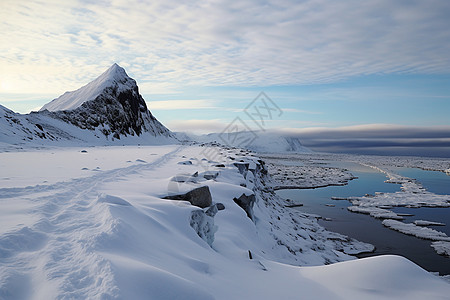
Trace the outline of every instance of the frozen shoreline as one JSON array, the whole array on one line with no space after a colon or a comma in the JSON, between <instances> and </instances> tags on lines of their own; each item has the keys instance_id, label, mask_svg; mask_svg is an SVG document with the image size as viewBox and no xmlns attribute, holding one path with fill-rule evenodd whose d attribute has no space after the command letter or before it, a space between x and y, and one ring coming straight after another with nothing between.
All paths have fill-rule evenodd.
<instances>
[{"instance_id":1,"label":"frozen shoreline","mask_svg":"<svg viewBox=\"0 0 450 300\"><path fill-rule=\"evenodd\" d=\"M437 159L406 157L388 157L318 154L315 156L310 154L298 155L304 165L308 167L307 160L315 161L320 160L343 161L354 162L374 169L385 174L387 178L385 182L395 184L401 185L401 191L390 193L385 193L377 192L373 195L368 195L357 197L331 197L332 200L348 200L353 205L346 208L351 212L367 214L375 218L381 219L404 220L403 216L389 209L395 207L408 207L412 208L429 207L450 208L450 195L441 195L432 193L428 191L417 181L397 174L388 167L390 166L414 167L426 170L432 170L445 172L450 164L450 160L446 159L441 160ZM274 188L279 189L283 188L290 189L302 188L301 189L322 187L336 185L345 185L349 181L341 180L341 178L349 179L353 176L346 170L341 169L340 172L332 168L326 168L318 166L314 166L312 175L308 181L283 180L280 176L274 176ZM278 160L271 158L272 165L272 170L289 177L295 177L289 172L296 169L291 166L286 166L286 158ZM448 251L442 250L443 246L433 247L439 254L448 255ZM420 226L435 226L435 222L430 221L426 222L419 221ZM323 177L319 180L315 180L319 173ZM304 166L299 166L299 170L307 170Z\"/></svg>"},{"instance_id":2,"label":"frozen shoreline","mask_svg":"<svg viewBox=\"0 0 450 300\"><path fill-rule=\"evenodd\" d=\"M350 172L341 168L323 166L316 163L309 163L309 157L319 157L317 154L313 155L307 154L302 154L298 156L288 155L280 155L278 156L274 155L262 155L262 158L266 161L269 173L270 173L273 180L272 186L274 190L287 189L309 189L320 188L330 186L342 186L348 184L349 180L357 179ZM303 157L303 155L307 158L303 161L306 164L302 165L290 164L295 159L299 157Z\"/></svg>"},{"instance_id":3,"label":"frozen shoreline","mask_svg":"<svg viewBox=\"0 0 450 300\"><path fill-rule=\"evenodd\" d=\"M355 212L360 212L366 210L378 210L384 207L404 207L419 208L421 207L450 208L450 195L441 195L429 192L417 181L397 174L386 167L382 168L373 164L371 164L363 164L386 174L387 178L386 183L401 184L401 191L394 193L377 193L372 196L354 197L348 200L352 203ZM421 220L416 220L417 224L406 224L395 220L402 220L403 217L390 210L385 209L385 215L379 215L380 218L389 219L393 219L383 221L383 225L391 229L396 230L402 233L417 236L415 237L430 239L424 232L430 233L436 230L424 226L432 226L437 224L431 221L426 222ZM439 255L449 256L448 244L438 244L432 243L431 246ZM442 238L438 239L434 236L432 240L443 241L447 241L450 239L446 234L442 233ZM437 166L433 167L429 165L427 170L438 170L442 171L442 163ZM421 163L415 164L408 159L408 165L418 167ZM371 212L370 216L375 216ZM381 160L377 159L378 163ZM422 164L422 169L425 169Z\"/></svg>"}]
</instances>

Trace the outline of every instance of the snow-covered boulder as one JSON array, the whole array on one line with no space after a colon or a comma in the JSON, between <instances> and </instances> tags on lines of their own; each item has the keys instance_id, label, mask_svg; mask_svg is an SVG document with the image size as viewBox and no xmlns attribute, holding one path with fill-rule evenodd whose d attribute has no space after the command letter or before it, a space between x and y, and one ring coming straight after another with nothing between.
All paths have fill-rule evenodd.
<instances>
[{"instance_id":1,"label":"snow-covered boulder","mask_svg":"<svg viewBox=\"0 0 450 300\"><path fill-rule=\"evenodd\" d=\"M214 223L214 217L210 215L202 210L194 210L191 214L190 225L196 232L207 244L211 246L214 241L214 235L218 228Z\"/></svg>"}]
</instances>

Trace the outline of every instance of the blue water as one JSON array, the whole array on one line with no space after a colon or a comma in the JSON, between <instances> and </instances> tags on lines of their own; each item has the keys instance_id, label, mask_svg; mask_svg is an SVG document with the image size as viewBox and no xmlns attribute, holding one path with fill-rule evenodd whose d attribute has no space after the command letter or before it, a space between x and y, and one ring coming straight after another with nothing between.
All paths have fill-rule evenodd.
<instances>
[{"instance_id":1,"label":"blue water","mask_svg":"<svg viewBox=\"0 0 450 300\"><path fill-rule=\"evenodd\" d=\"M404 223L411 223L417 220L423 220L437 222L447 224L444 226L429 226L434 229L445 233L450 237L450 208L432 208L426 207L416 208L396 207L391 209L393 212L400 213L410 214L413 216L405 216Z\"/></svg>"},{"instance_id":2,"label":"blue water","mask_svg":"<svg viewBox=\"0 0 450 300\"><path fill-rule=\"evenodd\" d=\"M450 195L450 176L449 176L442 172L436 171L430 171L417 168L393 168L394 171L399 174L416 180L421 183L425 189L436 194L446 195ZM405 222L410 223L418 219L437 222L446 224L446 226L435 226L433 229L444 232L450 236L450 209L444 208L431 208L423 207L419 209L400 207L392 209L397 213L401 213L412 214L413 216L405 216Z\"/></svg>"},{"instance_id":3,"label":"blue water","mask_svg":"<svg viewBox=\"0 0 450 300\"><path fill-rule=\"evenodd\" d=\"M349 212L346 208L351 204L345 200L331 200L332 196L342 197L357 196L379 192L394 192L400 190L400 185L384 183L386 179L385 175L371 168L365 167L355 163L345 162L328 162L326 166L334 166L348 169L354 175L359 178L349 182L347 186L335 186L313 189L300 189L280 190L276 193L284 198L289 198L295 203L304 205L295 209L305 212L319 215L332 221L319 220L320 224L331 231L338 232L376 246L376 252L369 254L362 254L358 257L364 257L385 254L394 254L406 257L427 270L444 274L450 274L450 258L439 256L430 246L431 242L402 234L384 227L381 221L365 215ZM431 209L422 208L418 209L410 209L415 216L405 221L410 222L420 218L426 220L450 223L450 219L446 214L450 213L450 209ZM409 209L403 208L394 208L396 212L402 212ZM434 229L446 232L442 226ZM447 217L447 221L441 221Z\"/></svg>"},{"instance_id":4,"label":"blue water","mask_svg":"<svg viewBox=\"0 0 450 300\"><path fill-rule=\"evenodd\" d=\"M304 205L300 210L310 213L318 214L324 217L330 217L327 213L335 214L334 210L330 210L326 205L334 205L339 208L345 208L349 206L349 201L337 201L331 200L332 196L340 197L363 196L366 194L373 194L376 192L395 192L400 190L400 186L396 184L388 183L383 182L388 178L384 174L371 168L366 167L356 163L351 163L335 162L327 165L344 168L350 170L352 174L359 179L349 181L348 185L342 186L331 186L313 189L305 189L281 190L277 192L281 197L291 199L296 203L300 203Z\"/></svg>"},{"instance_id":5,"label":"blue water","mask_svg":"<svg viewBox=\"0 0 450 300\"><path fill-rule=\"evenodd\" d=\"M450 195L450 176L442 172L436 171L432 171L424 170L417 168L392 168L393 171L399 174L410 178L415 179L421 183L427 190L436 194L446 195Z\"/></svg>"}]
</instances>

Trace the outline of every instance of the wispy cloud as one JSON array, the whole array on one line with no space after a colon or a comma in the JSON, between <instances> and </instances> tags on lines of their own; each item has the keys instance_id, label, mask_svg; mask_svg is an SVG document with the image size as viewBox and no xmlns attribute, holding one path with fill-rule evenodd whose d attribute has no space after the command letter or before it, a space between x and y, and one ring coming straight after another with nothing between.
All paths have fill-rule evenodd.
<instances>
[{"instance_id":1,"label":"wispy cloud","mask_svg":"<svg viewBox=\"0 0 450 300\"><path fill-rule=\"evenodd\" d=\"M321 112L313 111L304 110L292 108L283 108L282 111L285 112L289 112L305 114L322 114Z\"/></svg>"},{"instance_id":2,"label":"wispy cloud","mask_svg":"<svg viewBox=\"0 0 450 300\"><path fill-rule=\"evenodd\" d=\"M423 1L355 1L308 0L300 2L293 0L260 2L255 0L240 1L233 3L222 1L156 1L55 1L21 1L3 0L0 5L0 30L2 34L0 44L0 80L7 81L8 86L16 86L15 92L61 93L68 89L74 89L87 82L115 62L125 66L128 72L141 83L183 85L255 85L306 84L338 81L353 76L394 73L421 73L426 74L447 73L450 68L450 30L450 2L437 0Z\"/></svg>"},{"instance_id":3,"label":"wispy cloud","mask_svg":"<svg viewBox=\"0 0 450 300\"><path fill-rule=\"evenodd\" d=\"M147 101L149 109L154 110L170 110L191 109L211 109L216 108L215 103L217 101L207 100L164 100L162 101Z\"/></svg>"}]
</instances>

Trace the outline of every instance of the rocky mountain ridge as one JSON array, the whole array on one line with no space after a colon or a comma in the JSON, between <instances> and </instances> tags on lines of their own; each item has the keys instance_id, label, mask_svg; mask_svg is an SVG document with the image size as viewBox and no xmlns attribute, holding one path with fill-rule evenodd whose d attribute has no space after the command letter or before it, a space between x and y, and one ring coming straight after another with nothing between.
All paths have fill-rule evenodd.
<instances>
[{"instance_id":1,"label":"rocky mountain ridge","mask_svg":"<svg viewBox=\"0 0 450 300\"><path fill-rule=\"evenodd\" d=\"M122 142L126 139L133 138L129 143L136 143L151 144L153 139L166 139L176 141L173 133L157 120L149 110L144 99L140 94L136 81L128 76L124 69L115 64L95 80L75 91L67 92L43 106L39 112L35 112L25 115L15 113L4 107L0 107L0 126L4 129L0 133L0 142L16 144L21 144L33 141L53 141L70 141L107 144L118 140Z\"/></svg>"}]
</instances>

